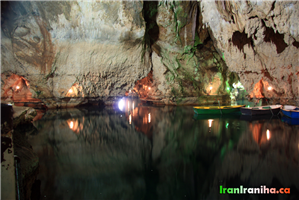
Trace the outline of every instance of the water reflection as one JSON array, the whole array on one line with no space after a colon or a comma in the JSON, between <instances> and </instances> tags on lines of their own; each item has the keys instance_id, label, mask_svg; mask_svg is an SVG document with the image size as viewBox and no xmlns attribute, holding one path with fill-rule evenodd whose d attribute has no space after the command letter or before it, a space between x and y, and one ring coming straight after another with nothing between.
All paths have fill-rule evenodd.
<instances>
[{"instance_id":1,"label":"water reflection","mask_svg":"<svg viewBox=\"0 0 299 200\"><path fill-rule=\"evenodd\" d=\"M289 198L295 198L299 190L299 127L286 124L279 119L268 119L245 121L236 116L195 116L191 107L155 107L142 104L135 99L128 99L123 101L126 106L123 111L113 108L82 110L48 111L41 120L34 123L40 133L29 136L29 140L35 152L40 156L40 172L38 178L41 182L41 194L49 199L186 199L237 199L242 196L226 195L219 195L219 186L228 187L259 187L264 184L268 187L291 187ZM249 198L265 199L265 196L256 195Z\"/></svg>"},{"instance_id":2,"label":"water reflection","mask_svg":"<svg viewBox=\"0 0 299 200\"><path fill-rule=\"evenodd\" d=\"M81 123L80 120L76 119L68 119L67 122L69 127L74 133L79 134L80 131L83 130L84 118L83 116L82 121Z\"/></svg>"}]
</instances>

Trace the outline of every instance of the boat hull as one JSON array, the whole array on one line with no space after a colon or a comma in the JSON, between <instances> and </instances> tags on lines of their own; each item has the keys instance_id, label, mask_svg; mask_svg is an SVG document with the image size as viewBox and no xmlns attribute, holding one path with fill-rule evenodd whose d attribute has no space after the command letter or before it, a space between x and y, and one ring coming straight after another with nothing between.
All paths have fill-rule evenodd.
<instances>
[{"instance_id":1,"label":"boat hull","mask_svg":"<svg viewBox=\"0 0 299 200\"><path fill-rule=\"evenodd\" d=\"M277 107L272 108L269 106L264 106L262 107L257 107L249 108L245 108L245 107L240 109L240 110L243 116L244 115L253 115L251 116L260 115L278 115L280 111L280 106L275 106Z\"/></svg>"},{"instance_id":2,"label":"boat hull","mask_svg":"<svg viewBox=\"0 0 299 200\"><path fill-rule=\"evenodd\" d=\"M195 107L193 108L195 113L199 115L208 115L206 114L215 115L219 115L224 114L222 115L229 114L241 114L240 111L240 107L244 106L246 105L242 105L240 106L224 106L216 107L218 106L206 107Z\"/></svg>"},{"instance_id":3,"label":"boat hull","mask_svg":"<svg viewBox=\"0 0 299 200\"><path fill-rule=\"evenodd\" d=\"M291 118L299 119L299 110L292 110L294 111L290 110L286 110L283 109L281 110L283 114L284 115L288 117Z\"/></svg>"}]
</instances>

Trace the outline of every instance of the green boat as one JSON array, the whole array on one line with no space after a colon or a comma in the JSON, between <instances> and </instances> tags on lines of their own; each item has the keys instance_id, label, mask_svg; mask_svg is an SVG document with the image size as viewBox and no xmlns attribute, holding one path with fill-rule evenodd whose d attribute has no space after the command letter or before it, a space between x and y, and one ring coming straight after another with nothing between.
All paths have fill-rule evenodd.
<instances>
[{"instance_id":1,"label":"green boat","mask_svg":"<svg viewBox=\"0 0 299 200\"><path fill-rule=\"evenodd\" d=\"M199 106L193 107L195 113L199 115L210 114L241 114L240 109L241 107L245 107L245 105L237 105L235 106Z\"/></svg>"}]
</instances>

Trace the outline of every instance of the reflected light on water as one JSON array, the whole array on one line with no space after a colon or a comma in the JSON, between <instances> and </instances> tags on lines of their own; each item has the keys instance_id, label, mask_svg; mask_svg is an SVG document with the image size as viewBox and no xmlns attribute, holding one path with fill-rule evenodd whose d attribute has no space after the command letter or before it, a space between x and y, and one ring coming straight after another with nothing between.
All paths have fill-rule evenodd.
<instances>
[{"instance_id":1,"label":"reflected light on water","mask_svg":"<svg viewBox=\"0 0 299 200\"><path fill-rule=\"evenodd\" d=\"M71 121L69 125L70 129L73 129L73 121Z\"/></svg>"},{"instance_id":2,"label":"reflected light on water","mask_svg":"<svg viewBox=\"0 0 299 200\"><path fill-rule=\"evenodd\" d=\"M210 119L208 120L209 124L209 128L211 128L212 124L212 122L215 120Z\"/></svg>"},{"instance_id":3,"label":"reflected light on water","mask_svg":"<svg viewBox=\"0 0 299 200\"><path fill-rule=\"evenodd\" d=\"M268 141L270 138L270 132L268 128L266 132L267 138Z\"/></svg>"},{"instance_id":4,"label":"reflected light on water","mask_svg":"<svg viewBox=\"0 0 299 200\"><path fill-rule=\"evenodd\" d=\"M129 118L129 124L133 123L132 122L132 117L130 113Z\"/></svg>"},{"instance_id":5,"label":"reflected light on water","mask_svg":"<svg viewBox=\"0 0 299 200\"><path fill-rule=\"evenodd\" d=\"M83 124L81 123L79 123L79 121L75 119L76 120L67 120L67 123L70 129L74 132L78 134L83 128Z\"/></svg>"},{"instance_id":6,"label":"reflected light on water","mask_svg":"<svg viewBox=\"0 0 299 200\"><path fill-rule=\"evenodd\" d=\"M124 99L121 99L118 104L118 108L122 111L124 110L124 106L125 104Z\"/></svg>"},{"instance_id":7,"label":"reflected light on water","mask_svg":"<svg viewBox=\"0 0 299 200\"><path fill-rule=\"evenodd\" d=\"M151 114L149 112L148 117L148 123L152 122L151 121Z\"/></svg>"}]
</instances>

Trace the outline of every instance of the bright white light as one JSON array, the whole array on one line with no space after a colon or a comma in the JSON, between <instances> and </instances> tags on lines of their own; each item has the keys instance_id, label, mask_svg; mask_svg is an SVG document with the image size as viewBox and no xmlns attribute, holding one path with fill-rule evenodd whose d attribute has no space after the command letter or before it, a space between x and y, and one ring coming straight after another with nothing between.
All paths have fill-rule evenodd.
<instances>
[{"instance_id":1,"label":"bright white light","mask_svg":"<svg viewBox=\"0 0 299 200\"><path fill-rule=\"evenodd\" d=\"M152 87L148 87L148 90L152 89L150 88Z\"/></svg>"},{"instance_id":2,"label":"bright white light","mask_svg":"<svg viewBox=\"0 0 299 200\"><path fill-rule=\"evenodd\" d=\"M130 88L129 93L131 93L131 89Z\"/></svg>"},{"instance_id":3,"label":"bright white light","mask_svg":"<svg viewBox=\"0 0 299 200\"><path fill-rule=\"evenodd\" d=\"M20 89L20 86L16 86L16 89Z\"/></svg>"},{"instance_id":4,"label":"bright white light","mask_svg":"<svg viewBox=\"0 0 299 200\"><path fill-rule=\"evenodd\" d=\"M270 87L269 85L268 90L271 91L272 89L271 85Z\"/></svg>"},{"instance_id":5,"label":"bright white light","mask_svg":"<svg viewBox=\"0 0 299 200\"><path fill-rule=\"evenodd\" d=\"M270 132L268 128L266 132L267 138L268 141L270 138Z\"/></svg>"},{"instance_id":6,"label":"bright white light","mask_svg":"<svg viewBox=\"0 0 299 200\"><path fill-rule=\"evenodd\" d=\"M129 123L130 125L132 121L132 117L130 113L129 118Z\"/></svg>"},{"instance_id":7,"label":"bright white light","mask_svg":"<svg viewBox=\"0 0 299 200\"><path fill-rule=\"evenodd\" d=\"M243 85L240 83L240 82L239 80L237 84L233 83L233 87L236 88L244 89Z\"/></svg>"},{"instance_id":8,"label":"bright white light","mask_svg":"<svg viewBox=\"0 0 299 200\"><path fill-rule=\"evenodd\" d=\"M208 120L209 124L209 129L212 125L213 120L211 119Z\"/></svg>"},{"instance_id":9,"label":"bright white light","mask_svg":"<svg viewBox=\"0 0 299 200\"><path fill-rule=\"evenodd\" d=\"M212 90L212 88L214 87L210 86L210 90Z\"/></svg>"},{"instance_id":10,"label":"bright white light","mask_svg":"<svg viewBox=\"0 0 299 200\"><path fill-rule=\"evenodd\" d=\"M148 117L148 123L152 122L151 121L151 114L149 112Z\"/></svg>"},{"instance_id":11,"label":"bright white light","mask_svg":"<svg viewBox=\"0 0 299 200\"><path fill-rule=\"evenodd\" d=\"M71 89L67 92L72 93L74 91Z\"/></svg>"},{"instance_id":12,"label":"bright white light","mask_svg":"<svg viewBox=\"0 0 299 200\"><path fill-rule=\"evenodd\" d=\"M72 129L74 125L72 120L70 123L70 128Z\"/></svg>"},{"instance_id":13,"label":"bright white light","mask_svg":"<svg viewBox=\"0 0 299 200\"><path fill-rule=\"evenodd\" d=\"M118 104L119 109L122 111L124 111L124 108L125 104L124 99L121 99Z\"/></svg>"}]
</instances>

